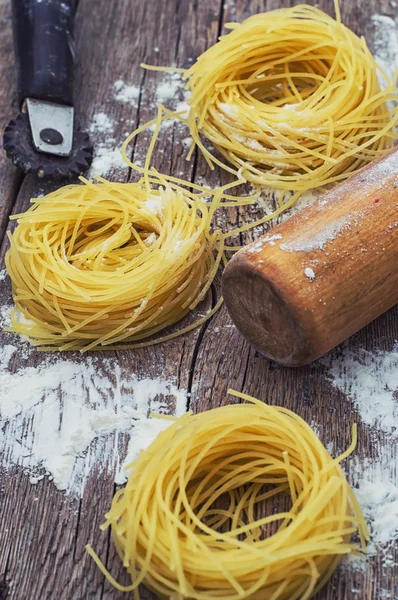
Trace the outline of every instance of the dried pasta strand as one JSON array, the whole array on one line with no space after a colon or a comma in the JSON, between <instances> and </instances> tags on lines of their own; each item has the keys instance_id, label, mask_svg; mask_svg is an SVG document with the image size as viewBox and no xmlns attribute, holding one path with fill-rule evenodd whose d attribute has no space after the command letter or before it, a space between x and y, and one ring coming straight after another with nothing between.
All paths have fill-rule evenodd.
<instances>
[{"instance_id":1,"label":"dried pasta strand","mask_svg":"<svg viewBox=\"0 0 398 600\"><path fill-rule=\"evenodd\" d=\"M253 15L240 24L229 24L231 31L200 56L185 73L186 89L190 91L188 124L193 139L212 168L217 165L232 173L238 172L247 180L255 184L295 192L294 199L307 190L328 186L349 176L393 146L396 136L395 129L398 119L398 108L389 108L389 101L397 101L397 73L392 81L376 63L363 38L359 37L341 23L338 4L335 0L336 20L315 7L303 5ZM201 135L209 139L226 159L226 164L214 155L202 142ZM378 75L384 79L385 85L381 92Z\"/></svg>"},{"instance_id":2,"label":"dried pasta strand","mask_svg":"<svg viewBox=\"0 0 398 600\"><path fill-rule=\"evenodd\" d=\"M149 192L144 177L138 183L111 183L101 178L97 185L82 178L83 185L70 185L35 201L34 206L25 213L15 216L19 223L13 234L9 233L10 249L6 256L6 267L12 281L15 308L12 314L12 331L29 336L32 344L50 349L71 350L89 350L108 346L147 345L143 341L179 321L203 300L212 283L224 254L224 238L220 231L210 232L212 209L222 205L222 192L213 194L214 207L202 198L207 192L186 194L177 184L167 182L161 175L152 174ZM183 334L207 319L202 317L199 322L154 340L158 342ZM21 312L25 319L17 318Z\"/></svg>"},{"instance_id":3,"label":"dried pasta strand","mask_svg":"<svg viewBox=\"0 0 398 600\"><path fill-rule=\"evenodd\" d=\"M127 163L142 174L136 183L112 183L98 176L99 184L80 177L82 185L67 185L42 198L33 199L33 206L24 213L10 217L19 221L14 233L9 233L10 249L6 255L6 267L11 279L15 306L11 316L12 327L7 330L28 336L32 344L44 350L99 350L105 348L139 348L172 339L201 325L221 307L222 299L205 315L182 329L159 335L165 329L173 325L198 306L210 288L221 262L225 262L225 235L211 227L213 214L219 207L246 205L254 200L256 196L241 198L229 195L228 191L243 182L239 180L214 190L159 173L149 166L162 120L169 118L169 111L159 106L158 117L153 120L155 131L143 170L130 162L125 150L130 140L141 131L143 126L126 139L123 151Z\"/></svg>"},{"instance_id":4,"label":"dried pasta strand","mask_svg":"<svg viewBox=\"0 0 398 600\"><path fill-rule=\"evenodd\" d=\"M142 582L159 596L177 600L237 600L249 598L253 600L305 600L313 596L330 577L344 554L359 552L359 547L351 541L352 533L358 532L363 550L369 537L362 513L337 459L332 458L308 424L293 412L280 407L267 405L247 395L229 390L231 394L243 400L243 404L231 404L196 415L188 413L177 419L128 467L131 471L127 485L116 494L102 530L111 525L114 541L121 559L132 578L131 586L121 586L113 579L90 546L86 548L110 582L120 590L134 591L135 598L139 599L138 585ZM291 508L264 516L259 502L276 498L275 494L291 494ZM271 536L266 528L275 520L279 525Z\"/></svg>"}]
</instances>

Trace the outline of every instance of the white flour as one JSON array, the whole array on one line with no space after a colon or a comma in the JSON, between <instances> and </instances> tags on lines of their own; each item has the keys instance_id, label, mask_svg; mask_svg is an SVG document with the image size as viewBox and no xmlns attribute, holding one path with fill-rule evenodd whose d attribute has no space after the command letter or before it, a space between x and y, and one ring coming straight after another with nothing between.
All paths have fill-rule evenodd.
<instances>
[{"instance_id":1,"label":"white flour","mask_svg":"<svg viewBox=\"0 0 398 600\"><path fill-rule=\"evenodd\" d=\"M304 273L307 278L312 281L313 280L314 280L316 275L313 269L309 267L307 267L306 269L305 267Z\"/></svg>"},{"instance_id":2,"label":"white flour","mask_svg":"<svg viewBox=\"0 0 398 600\"><path fill-rule=\"evenodd\" d=\"M31 483L38 483L44 474L52 478L58 489L77 495L82 495L86 481L94 469L114 473L118 482L122 482L125 476L120 467L126 456L124 432L129 435L128 462L137 455L140 449L147 446L161 429L168 425L170 421L148 417L150 412L166 412L169 406L174 407L174 414L182 414L186 408L186 393L177 388L173 382L160 378L139 380L124 374L117 360L108 358L102 363L97 358L85 357L79 362L62 359L54 354L37 367L22 367L13 373L12 362L19 350L16 346L6 345L0 350L0 446L3 452L2 467L7 470L16 465L22 466L30 475Z\"/></svg>"},{"instance_id":3,"label":"white flour","mask_svg":"<svg viewBox=\"0 0 398 600\"><path fill-rule=\"evenodd\" d=\"M89 178L97 175L106 176L117 171L128 169L124 161L121 152L122 139L118 144L114 136L116 127L114 119L102 111L98 111L93 117L89 127L91 140L94 145L94 152L93 161L88 173Z\"/></svg>"},{"instance_id":4,"label":"white flour","mask_svg":"<svg viewBox=\"0 0 398 600\"><path fill-rule=\"evenodd\" d=\"M281 234L274 234L272 235L268 235L264 237L263 237L257 241L247 250L250 254L254 253L258 253L262 251L265 244L269 244L271 246L275 246L276 242L277 241L283 238Z\"/></svg>"},{"instance_id":5,"label":"white flour","mask_svg":"<svg viewBox=\"0 0 398 600\"><path fill-rule=\"evenodd\" d=\"M371 353L363 349L354 351L347 348L341 358L333 359L334 353L329 357L322 360L328 367L329 373L333 380L333 385L343 392L352 403L358 413L362 423L385 433L398 435L398 345L395 345L391 352L380 352Z\"/></svg>"},{"instance_id":6,"label":"white flour","mask_svg":"<svg viewBox=\"0 0 398 600\"><path fill-rule=\"evenodd\" d=\"M374 31L372 38L373 53L377 63L386 73L391 80L398 65L398 21L394 21L391 17L377 14L374 14L371 19ZM383 78L380 77L382 86L385 83Z\"/></svg>"},{"instance_id":7,"label":"white flour","mask_svg":"<svg viewBox=\"0 0 398 600\"><path fill-rule=\"evenodd\" d=\"M140 451L148 447L152 441L154 441L158 434L170 425L170 421L165 419L157 418L153 418L151 419L141 419L135 422L134 427L134 434L130 436L127 454L115 478L115 483L121 485L126 482L129 474L129 469L125 468L129 465L138 457Z\"/></svg>"},{"instance_id":8,"label":"white flour","mask_svg":"<svg viewBox=\"0 0 398 600\"><path fill-rule=\"evenodd\" d=\"M291 193L269 188L262 188L260 196L257 201L257 203L266 214L270 214L278 207L280 202L287 203L291 196ZM310 205L320 196L315 190L310 190L303 193L298 199L292 207L284 212L271 222L276 224L285 220ZM252 187L253 194L258 190L254 187Z\"/></svg>"},{"instance_id":9,"label":"white flour","mask_svg":"<svg viewBox=\"0 0 398 600\"><path fill-rule=\"evenodd\" d=\"M94 114L92 121L90 125L89 129L91 133L98 133L113 132L114 128L114 122L105 112L99 112Z\"/></svg>"},{"instance_id":10,"label":"white flour","mask_svg":"<svg viewBox=\"0 0 398 600\"><path fill-rule=\"evenodd\" d=\"M128 168L122 156L120 146L112 147L114 138L110 138L101 143L97 143L95 146L93 161L89 171L89 176L92 177L96 175L105 177L116 170L125 170Z\"/></svg>"},{"instance_id":11,"label":"white flour","mask_svg":"<svg viewBox=\"0 0 398 600\"><path fill-rule=\"evenodd\" d=\"M138 102L140 91L140 87L135 85L128 85L122 80L118 80L114 82L113 87L115 91L114 96L115 100L132 105L134 107L136 107Z\"/></svg>"},{"instance_id":12,"label":"white flour","mask_svg":"<svg viewBox=\"0 0 398 600\"><path fill-rule=\"evenodd\" d=\"M140 86L129 84L120 79L113 83L112 92L114 100L123 105L129 117L120 119L131 130L117 134L120 129L114 118L102 110L95 113L89 126L90 134L94 147L94 155L92 164L88 173L89 177L100 176L119 179L125 175L127 168L121 154L121 147L124 140L134 128L134 122L131 118L131 108L137 111L140 93ZM189 107L187 103L188 95L184 89L184 83L180 74L176 73L163 73L155 88L154 99L150 106L155 116L157 104L164 104L171 110L178 112L187 117ZM162 130L168 129L172 132L173 123L186 127L176 119L169 119L162 124ZM134 160L139 165L139 157ZM154 126L150 129L154 130Z\"/></svg>"},{"instance_id":13,"label":"white flour","mask_svg":"<svg viewBox=\"0 0 398 600\"><path fill-rule=\"evenodd\" d=\"M158 83L155 94L155 99L156 103L164 104L171 108L175 109L180 102L187 100L187 94L183 88L185 84L182 78L182 74L176 73L165 73L162 78L162 80Z\"/></svg>"},{"instance_id":14,"label":"white flour","mask_svg":"<svg viewBox=\"0 0 398 600\"><path fill-rule=\"evenodd\" d=\"M311 223L298 235L293 232L291 236L291 240L287 240L279 246L281 250L289 252L306 252L314 250L325 250L325 247L339 235L343 231L350 228L353 223L355 223L358 218L357 213L353 212L348 215L326 225L319 231L313 234Z\"/></svg>"},{"instance_id":15,"label":"white flour","mask_svg":"<svg viewBox=\"0 0 398 600\"><path fill-rule=\"evenodd\" d=\"M353 350L347 345L343 348L333 352L320 361L327 369L332 385L344 393L347 402L351 402L358 416L357 421L360 434L367 425L370 429L372 448L372 456L360 461L355 459L355 455L350 461L349 481L353 486L371 531L371 543L368 549L368 555L379 553L384 566L388 566L394 561L393 548L398 538L398 490L396 449L398 436L398 342L390 352L378 351L371 353L364 349ZM361 563L357 561L346 565L356 568L361 568ZM366 563L362 563L362 568L366 568Z\"/></svg>"},{"instance_id":16,"label":"white flour","mask_svg":"<svg viewBox=\"0 0 398 600\"><path fill-rule=\"evenodd\" d=\"M356 490L357 498L360 504L371 531L372 542L368 550L369 553L374 553L378 546L384 546L387 550L393 541L398 538L398 487L394 481L393 469L387 465L383 465L378 461L372 461L368 459L362 464L357 466L357 469L352 476L352 481L355 487L358 486Z\"/></svg>"},{"instance_id":17,"label":"white flour","mask_svg":"<svg viewBox=\"0 0 398 600\"><path fill-rule=\"evenodd\" d=\"M188 136L182 140L182 142L184 149L189 150L189 149L191 146L193 141L192 137Z\"/></svg>"}]
</instances>

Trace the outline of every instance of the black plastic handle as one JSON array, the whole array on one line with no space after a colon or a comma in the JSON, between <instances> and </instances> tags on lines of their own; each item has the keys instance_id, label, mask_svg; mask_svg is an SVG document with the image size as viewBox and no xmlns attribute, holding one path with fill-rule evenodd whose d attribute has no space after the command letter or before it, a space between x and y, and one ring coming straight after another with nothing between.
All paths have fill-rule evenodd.
<instances>
[{"instance_id":1,"label":"black plastic handle","mask_svg":"<svg viewBox=\"0 0 398 600\"><path fill-rule=\"evenodd\" d=\"M73 101L73 81L74 49L73 26L76 7L76 0L12 0L13 30L15 54L18 72L18 95L20 104L28 97L71 105Z\"/></svg>"}]
</instances>

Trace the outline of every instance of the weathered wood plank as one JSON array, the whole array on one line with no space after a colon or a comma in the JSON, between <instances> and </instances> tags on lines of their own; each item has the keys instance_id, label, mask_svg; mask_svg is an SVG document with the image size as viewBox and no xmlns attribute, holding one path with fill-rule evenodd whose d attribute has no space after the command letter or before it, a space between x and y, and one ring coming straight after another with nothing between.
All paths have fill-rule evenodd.
<instances>
[{"instance_id":1,"label":"weathered wood plank","mask_svg":"<svg viewBox=\"0 0 398 600\"><path fill-rule=\"evenodd\" d=\"M18 190L22 180L22 176L13 166L7 158L2 147L2 136L4 128L11 118L19 112L19 108L16 101L15 76L15 71L12 40L10 7L10 3L6 0L0 0L0 115L1 140L0 159L0 240L2 240L7 223L8 218L17 195Z\"/></svg>"},{"instance_id":2,"label":"weathered wood plank","mask_svg":"<svg viewBox=\"0 0 398 600\"><path fill-rule=\"evenodd\" d=\"M88 128L95 114L102 112L113 122L112 146L120 145L126 133L153 116L155 85L160 76L156 74L147 74L139 68L140 61L174 64L177 56L193 56L194 48L202 48L215 39L219 9L206 6L200 11L175 0L159 11L156 0L144 3L121 0L114 4L104 1L94 4L83 0L79 6L76 25L78 63L76 77L76 105L82 127ZM92 543L105 563L108 555L109 537L98 530L114 493L113 473L103 469L93 474L81 499L66 498L45 478L36 488L30 485L28 475L20 468L4 474L0 506L0 521L4 526L0 543L0 580L5 581L3 596L14 600L90 598L113 597L113 593L84 549L85 544ZM200 331L195 331L190 335L161 346L134 352L122 352L117 355L118 364L125 376L175 378L178 386L188 389L195 349ZM159 168L176 170L189 178L193 167L183 159L181 141L175 143L169 129L161 137L157 154ZM20 212L28 207L30 197L50 191L54 186L26 177L13 212ZM115 100L114 82L118 80L138 87L142 101L130 105ZM39 365L44 357L33 349L26 361L15 357L12 368L17 369L26 364ZM2 282L1 295L3 304L10 302L9 281ZM144 135L138 142L135 154L142 158L146 150L146 140ZM104 142L104 132L94 130L91 135L96 144ZM128 170L116 169L110 175L121 179L129 177ZM12 336L1 332L0 344L12 343ZM85 359L73 353L67 356L83 363ZM117 565L112 548L110 558L111 565ZM8 245L5 241L1 254L2 260ZM116 353L101 353L105 358ZM20 568L22 555L25 568Z\"/></svg>"}]
</instances>

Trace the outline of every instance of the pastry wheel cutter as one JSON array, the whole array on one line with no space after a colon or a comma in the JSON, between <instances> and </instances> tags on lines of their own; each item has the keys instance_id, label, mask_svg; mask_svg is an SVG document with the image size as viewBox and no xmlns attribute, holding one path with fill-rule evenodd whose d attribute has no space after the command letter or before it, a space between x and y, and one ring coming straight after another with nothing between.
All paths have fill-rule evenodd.
<instances>
[{"instance_id":1,"label":"pastry wheel cutter","mask_svg":"<svg viewBox=\"0 0 398 600\"><path fill-rule=\"evenodd\" d=\"M75 59L73 29L76 6L76 0L12 0L12 12L14 47L18 77L18 101L21 112L5 127L3 145L7 155L15 165L27 173L34 172L39 178L72 179L86 171L92 162L93 150L88 134L81 131L76 123L72 91L73 69Z\"/></svg>"}]
</instances>

